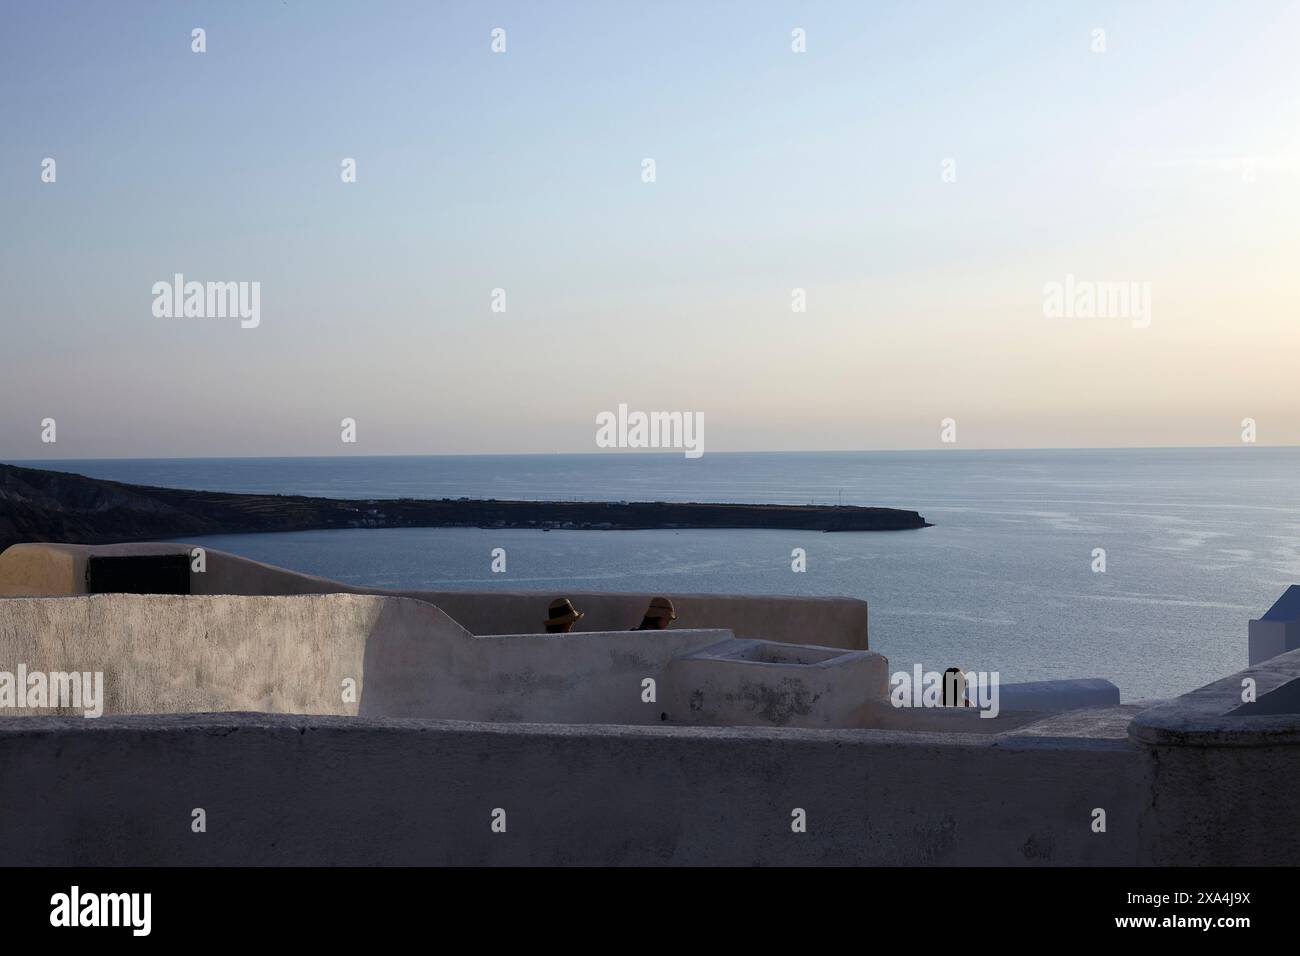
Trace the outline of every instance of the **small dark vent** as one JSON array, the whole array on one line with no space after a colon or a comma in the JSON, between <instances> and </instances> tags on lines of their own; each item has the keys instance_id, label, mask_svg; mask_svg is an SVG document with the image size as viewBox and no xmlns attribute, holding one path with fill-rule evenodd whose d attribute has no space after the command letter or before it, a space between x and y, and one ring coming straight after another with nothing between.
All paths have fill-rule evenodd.
<instances>
[{"instance_id":1,"label":"small dark vent","mask_svg":"<svg viewBox=\"0 0 1300 956\"><path fill-rule=\"evenodd\" d=\"M181 554L125 556L93 556L88 559L86 575L87 592L92 594L111 593L156 594L190 594L190 560L188 554Z\"/></svg>"}]
</instances>

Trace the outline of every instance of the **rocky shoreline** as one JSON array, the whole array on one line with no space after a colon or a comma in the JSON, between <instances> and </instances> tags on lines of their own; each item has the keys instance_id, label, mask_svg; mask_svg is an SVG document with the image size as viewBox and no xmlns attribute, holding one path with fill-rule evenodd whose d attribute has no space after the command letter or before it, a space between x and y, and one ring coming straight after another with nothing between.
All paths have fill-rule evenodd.
<instances>
[{"instance_id":1,"label":"rocky shoreline","mask_svg":"<svg viewBox=\"0 0 1300 956\"><path fill-rule=\"evenodd\" d=\"M686 529L772 529L845 532L916 529L929 525L918 512L898 509L849 506L652 502L587 502L474 499L370 499L348 500L286 495L237 494L152 487L89 478L81 475L0 464L0 549L25 540L93 544L217 534L361 528L462 527L599 530Z\"/></svg>"}]
</instances>

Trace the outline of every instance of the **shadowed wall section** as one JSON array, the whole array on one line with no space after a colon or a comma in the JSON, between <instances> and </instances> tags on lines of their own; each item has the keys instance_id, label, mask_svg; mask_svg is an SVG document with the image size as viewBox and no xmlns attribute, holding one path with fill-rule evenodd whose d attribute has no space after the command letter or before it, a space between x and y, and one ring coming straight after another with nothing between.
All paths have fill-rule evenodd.
<instances>
[{"instance_id":1,"label":"shadowed wall section","mask_svg":"<svg viewBox=\"0 0 1300 956\"><path fill-rule=\"evenodd\" d=\"M124 865L302 864L397 865L794 865L1121 864L1137 862L1134 821L1139 795L1135 756L1125 745L1058 747L887 732L751 728L579 727L233 714L152 717L34 718L0 721L0 818L0 859L9 864ZM1089 832L1090 809L1098 804L1112 809L1109 834ZM208 833L191 832L191 809L206 810ZM505 810L506 833L491 832L492 811ZM796 808L806 812L806 833L791 830Z\"/></svg>"}]
</instances>

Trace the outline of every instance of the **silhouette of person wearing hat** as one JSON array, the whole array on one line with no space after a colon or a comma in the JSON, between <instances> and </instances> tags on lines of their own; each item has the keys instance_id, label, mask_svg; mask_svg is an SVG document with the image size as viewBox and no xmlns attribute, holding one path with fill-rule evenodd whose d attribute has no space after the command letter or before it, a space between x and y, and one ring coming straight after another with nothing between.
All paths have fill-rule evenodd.
<instances>
[{"instance_id":1,"label":"silhouette of person wearing hat","mask_svg":"<svg viewBox=\"0 0 1300 956\"><path fill-rule=\"evenodd\" d=\"M585 616L585 612L578 612L568 598L558 598L549 605L548 614L545 627L547 633L566 633L570 632L574 624Z\"/></svg>"},{"instance_id":2,"label":"silhouette of person wearing hat","mask_svg":"<svg viewBox=\"0 0 1300 956\"><path fill-rule=\"evenodd\" d=\"M965 685L965 675L961 668L953 666L945 670L943 677L943 695L942 700L943 706L973 706L966 694Z\"/></svg>"},{"instance_id":3,"label":"silhouette of person wearing hat","mask_svg":"<svg viewBox=\"0 0 1300 956\"><path fill-rule=\"evenodd\" d=\"M672 602L664 597L654 597L650 602L640 625L633 630L658 630L667 629L669 625L677 616Z\"/></svg>"}]
</instances>

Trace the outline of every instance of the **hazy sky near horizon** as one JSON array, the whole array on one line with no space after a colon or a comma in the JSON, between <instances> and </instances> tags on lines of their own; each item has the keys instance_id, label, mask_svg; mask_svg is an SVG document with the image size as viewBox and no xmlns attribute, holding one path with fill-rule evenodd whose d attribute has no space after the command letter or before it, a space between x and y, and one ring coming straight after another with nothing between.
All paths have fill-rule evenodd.
<instances>
[{"instance_id":1,"label":"hazy sky near horizon","mask_svg":"<svg viewBox=\"0 0 1300 956\"><path fill-rule=\"evenodd\" d=\"M1300 56L1300 3L493 3L288 2L4 3L0 15L0 460L48 458L595 451L595 415L618 407L703 413L706 451L940 447L940 420L956 419L959 448L1238 445L1243 418L1256 419L1260 444L1300 444ZM260 282L260 326L244 329L237 318L155 318L153 285L178 273L190 280ZM1128 316L1045 316L1045 283L1138 282L1150 290L1149 326ZM357 420L357 444L340 444L342 418ZM57 420L57 444L41 443L42 419ZM357 182L341 182L343 159L356 159ZM191 52L193 28L206 30L206 53ZM806 290L807 311L791 311L792 289ZM495 27L506 29L506 53L490 49ZM806 53L791 51L793 29L806 30ZM56 182L41 182L45 157L56 160ZM506 312L491 311L496 288L506 290ZM643 159L655 160L655 182L643 182Z\"/></svg>"}]
</instances>

